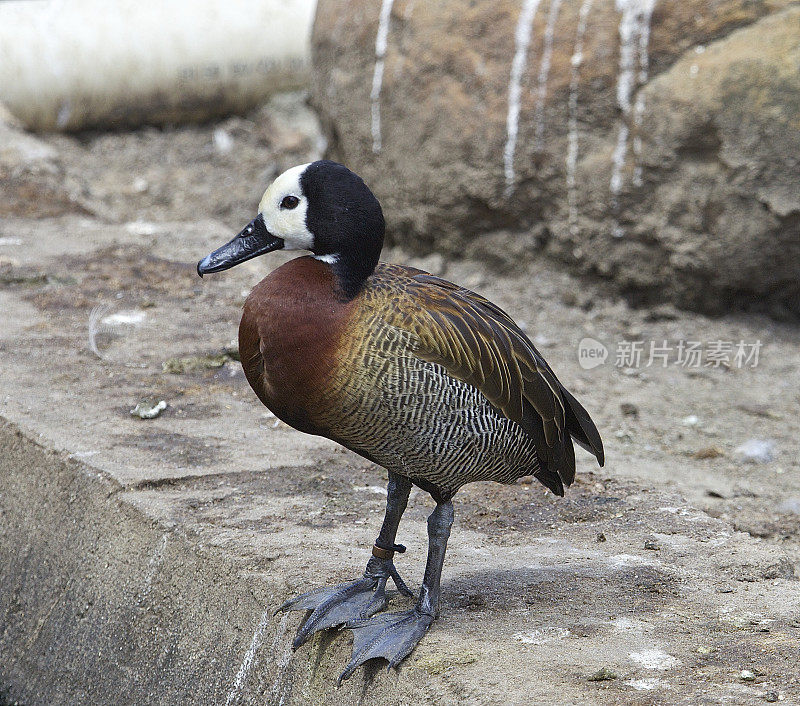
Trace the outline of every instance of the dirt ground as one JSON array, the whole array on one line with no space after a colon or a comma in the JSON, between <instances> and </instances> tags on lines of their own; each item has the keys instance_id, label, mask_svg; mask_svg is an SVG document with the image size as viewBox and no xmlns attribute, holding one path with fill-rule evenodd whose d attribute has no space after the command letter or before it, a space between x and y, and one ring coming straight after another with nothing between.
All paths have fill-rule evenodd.
<instances>
[{"instance_id":1,"label":"dirt ground","mask_svg":"<svg viewBox=\"0 0 800 706\"><path fill-rule=\"evenodd\" d=\"M413 264L479 291L511 312L596 421L606 445L607 463L602 470L580 451L578 479L562 500L525 478L513 486L474 484L456 497L453 569L445 569L444 638L430 634L423 655L430 673L464 670L468 684L480 679L480 616L491 614L515 649L540 651L554 670L554 655L616 620L618 634L635 633L657 611L676 634L688 631L676 677L668 654L631 648L627 666L594 660L585 646L568 659L556 682L581 703L750 703L800 700L799 623L783 613L797 601L800 561L800 329L762 317L735 314L714 320L666 306L637 310L596 282L575 279L550 261L539 259L529 272L514 267L514 233L493 233L475 242L463 261L385 251L385 259ZM269 538L294 526L310 536L372 536L381 519L383 472L353 455L285 428L260 407L245 382L230 346L243 297L256 280L286 257L278 253L201 282L193 263L248 222L267 183L282 169L317 158L325 147L313 117L298 96L288 96L248 116L210 125L42 138L56 149L86 214L43 219L17 218L0 222L0 302L11 315L0 351L13 373L0 412L48 429L54 445L114 471L136 503L161 523L179 524L238 556L248 570L284 572L287 593L302 588L310 566L287 563L291 552ZM456 578L465 567L480 570L483 553L526 552L547 565L573 561L571 543L607 567L617 560L614 582L581 565L573 588L579 615L546 599L561 592L556 574L497 574ZM714 365L715 342L759 344L758 358L740 366L733 355ZM143 398L167 401L165 413L153 421L132 420L128 410ZM591 370L580 366L579 349L584 338L604 344L609 357ZM692 581L725 606L701 621ZM473 634L472 648L447 652L446 637L461 625ZM705 353L698 366L676 361L681 342L699 342ZM515 626L513 615L531 610L547 617L532 632ZM415 491L408 515L420 527L431 502ZM312 510L298 524L296 498L306 498ZM26 399L46 378L49 400ZM359 555L335 576L313 577L312 583L348 576ZM643 358L622 360L633 342L641 342ZM603 666L616 673L608 680L588 681ZM651 344L669 355L649 361ZM755 605L774 606L775 616Z\"/></svg>"}]
</instances>

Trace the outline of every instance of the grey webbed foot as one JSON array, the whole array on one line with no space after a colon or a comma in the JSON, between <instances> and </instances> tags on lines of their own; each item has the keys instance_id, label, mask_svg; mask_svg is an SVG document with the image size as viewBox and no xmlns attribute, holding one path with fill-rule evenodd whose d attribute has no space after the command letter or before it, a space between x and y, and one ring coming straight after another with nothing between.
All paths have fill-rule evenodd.
<instances>
[{"instance_id":1,"label":"grey webbed foot","mask_svg":"<svg viewBox=\"0 0 800 706\"><path fill-rule=\"evenodd\" d=\"M338 679L338 684L350 677L360 665L369 660L380 657L384 658L389 662L388 669L397 666L414 648L427 631L434 619L432 615L422 612L416 607L407 611L377 615L369 618L352 621L345 626L353 632L354 638L352 659Z\"/></svg>"},{"instance_id":2,"label":"grey webbed foot","mask_svg":"<svg viewBox=\"0 0 800 706\"><path fill-rule=\"evenodd\" d=\"M388 669L398 665L414 648L427 631L438 612L440 593L440 581L446 548L453 520L452 501L439 502L428 520L429 551L419 601L415 608L403 612L377 615L369 618L351 621L346 626L354 633L353 657L338 680L339 684L350 677L359 666L370 659L381 657L389 662Z\"/></svg>"},{"instance_id":3,"label":"grey webbed foot","mask_svg":"<svg viewBox=\"0 0 800 706\"><path fill-rule=\"evenodd\" d=\"M363 578L337 586L319 588L300 595L287 601L277 609L275 613L293 610L311 610L311 614L301 625L293 642L293 648L297 649L318 631L371 617L387 607L386 585L388 578L392 578L400 592L406 595L413 595L399 575L391 561L377 560L373 558L368 566Z\"/></svg>"}]
</instances>

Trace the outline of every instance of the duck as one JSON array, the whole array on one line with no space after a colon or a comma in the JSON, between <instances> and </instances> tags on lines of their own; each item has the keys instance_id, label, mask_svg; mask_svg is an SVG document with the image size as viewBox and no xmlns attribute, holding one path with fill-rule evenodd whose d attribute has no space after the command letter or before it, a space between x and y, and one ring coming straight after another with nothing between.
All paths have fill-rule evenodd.
<instances>
[{"instance_id":1,"label":"duck","mask_svg":"<svg viewBox=\"0 0 800 706\"><path fill-rule=\"evenodd\" d=\"M263 194L256 217L226 244L207 255L196 265L199 276L220 272L276 249L307 251L272 271L252 289L244 304L239 329L239 352L244 374L258 399L282 421L302 432L326 437L388 471L386 512L363 575L343 584L315 588L288 600L275 611L307 610L292 644L296 650L320 630L347 628L353 633L353 655L337 681L347 679L366 661L382 658L395 668L410 654L440 614L442 568L454 518L453 498L463 485L482 480L509 484L531 475L559 497L575 479L576 457L573 442L604 464L603 440L587 411L565 387L525 333L504 310L477 293L417 268L380 262L386 226L380 203L362 179L344 165L326 159L293 167L279 175ZM427 521L428 551L422 583L413 608L388 613L387 584L390 578L401 595L415 596L399 574L393 559L406 548L395 540L413 485L430 494L435 506Z\"/></svg>"}]
</instances>

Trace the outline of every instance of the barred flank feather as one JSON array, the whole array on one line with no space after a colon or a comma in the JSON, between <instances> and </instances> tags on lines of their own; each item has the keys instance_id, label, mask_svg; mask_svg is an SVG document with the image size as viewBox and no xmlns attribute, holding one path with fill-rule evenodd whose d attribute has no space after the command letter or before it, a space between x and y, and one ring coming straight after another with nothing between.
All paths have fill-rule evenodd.
<instances>
[{"instance_id":1,"label":"barred flank feather","mask_svg":"<svg viewBox=\"0 0 800 706\"><path fill-rule=\"evenodd\" d=\"M325 411L319 421L326 435L393 471L435 487L446 497L468 482L489 480L507 483L531 474L559 496L574 479L576 465L571 436L602 460L602 442L588 414L564 388L528 339L505 312L478 295L421 271L380 263L356 301L357 305L339 346L337 365L320 405Z\"/></svg>"}]
</instances>

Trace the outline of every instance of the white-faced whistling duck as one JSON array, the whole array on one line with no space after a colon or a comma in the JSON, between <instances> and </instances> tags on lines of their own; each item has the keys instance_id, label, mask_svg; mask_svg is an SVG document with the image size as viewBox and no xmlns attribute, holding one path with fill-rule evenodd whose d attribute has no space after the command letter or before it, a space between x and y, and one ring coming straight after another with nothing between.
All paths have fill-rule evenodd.
<instances>
[{"instance_id":1,"label":"white-faced whistling duck","mask_svg":"<svg viewBox=\"0 0 800 706\"><path fill-rule=\"evenodd\" d=\"M240 356L246 377L259 399L279 418L296 429L329 438L388 470L388 493L385 518L362 578L342 585L314 590L287 601L278 610L313 610L296 633L295 649L321 629L344 625L354 632L353 656L339 680L346 679L365 661L382 656L394 667L410 653L439 613L441 571L453 518L452 496L466 483L489 480L508 484L530 474L560 497L576 475L573 440L603 462L602 440L588 413L565 388L525 334L504 311L480 295L415 268L379 263L385 228L381 205L362 179L342 165L326 160L290 168L270 185L260 202L258 215L235 238L197 263L199 275L219 272L267 252L281 249L311 251L281 266L256 285L245 302L239 332ZM385 589L390 576L402 594L412 595L393 565L393 555L405 548L394 542L412 484L430 493L437 505L428 520L429 547L423 582L416 607L405 612L381 613L388 605Z\"/></svg>"}]
</instances>

